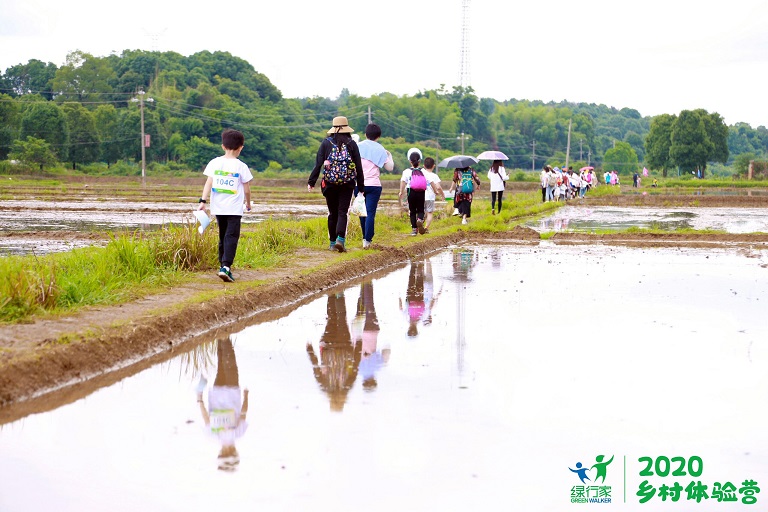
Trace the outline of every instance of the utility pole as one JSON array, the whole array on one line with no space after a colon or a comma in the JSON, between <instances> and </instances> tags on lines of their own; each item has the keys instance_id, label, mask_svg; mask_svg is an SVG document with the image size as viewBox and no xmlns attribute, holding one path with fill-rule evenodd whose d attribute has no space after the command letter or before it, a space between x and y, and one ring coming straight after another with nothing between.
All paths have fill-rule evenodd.
<instances>
[{"instance_id":1,"label":"utility pole","mask_svg":"<svg viewBox=\"0 0 768 512\"><path fill-rule=\"evenodd\" d=\"M591 149L592 148L588 149L588 158L587 163L589 167L591 164Z\"/></svg>"},{"instance_id":2,"label":"utility pole","mask_svg":"<svg viewBox=\"0 0 768 512\"><path fill-rule=\"evenodd\" d=\"M583 146L582 148L583 139L580 139L579 143L580 145L580 156L579 161L583 161Z\"/></svg>"},{"instance_id":3,"label":"utility pole","mask_svg":"<svg viewBox=\"0 0 768 512\"><path fill-rule=\"evenodd\" d=\"M369 104L368 109L368 124L372 124L372 114L371 107Z\"/></svg>"},{"instance_id":4,"label":"utility pole","mask_svg":"<svg viewBox=\"0 0 768 512\"><path fill-rule=\"evenodd\" d=\"M465 138L465 133L463 132L462 131L460 137L458 137L456 138L461 140L461 153L463 156L465 148L464 144Z\"/></svg>"},{"instance_id":5,"label":"utility pole","mask_svg":"<svg viewBox=\"0 0 768 512\"><path fill-rule=\"evenodd\" d=\"M149 145L145 134L144 115L144 97L145 93L142 88L138 91L139 99L134 98L130 101L136 102L138 100L140 109L140 118L141 140L142 174L141 172L143 186L145 184L146 166L146 149ZM146 102L154 102L153 98L147 98Z\"/></svg>"},{"instance_id":6,"label":"utility pole","mask_svg":"<svg viewBox=\"0 0 768 512\"><path fill-rule=\"evenodd\" d=\"M568 169L569 162L570 146L571 134L571 130L572 120L569 120L568 134L567 139L567 145L566 156L565 167L564 171Z\"/></svg>"},{"instance_id":7,"label":"utility pole","mask_svg":"<svg viewBox=\"0 0 768 512\"><path fill-rule=\"evenodd\" d=\"M536 169L535 166L535 149L536 145L535 138L532 143L532 149L533 147L532 156L532 170L535 174Z\"/></svg>"}]
</instances>

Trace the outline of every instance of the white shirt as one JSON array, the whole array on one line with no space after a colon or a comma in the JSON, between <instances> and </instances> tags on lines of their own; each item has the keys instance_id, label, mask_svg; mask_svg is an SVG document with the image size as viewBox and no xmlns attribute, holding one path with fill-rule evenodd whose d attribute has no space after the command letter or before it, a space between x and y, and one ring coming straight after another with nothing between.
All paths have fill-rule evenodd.
<instances>
[{"instance_id":1,"label":"white shirt","mask_svg":"<svg viewBox=\"0 0 768 512\"><path fill-rule=\"evenodd\" d=\"M245 200L243 184L251 181L253 177L247 165L237 158L228 158L221 156L210 161L205 170L204 175L213 178L213 182L210 200L210 210L213 215L243 215L243 207Z\"/></svg>"},{"instance_id":2,"label":"white shirt","mask_svg":"<svg viewBox=\"0 0 768 512\"><path fill-rule=\"evenodd\" d=\"M508 180L508 176L504 167L500 165L498 173L493 172L493 170L489 168L488 174L488 178L490 182L490 191L495 192L504 191L504 182Z\"/></svg>"},{"instance_id":3,"label":"white shirt","mask_svg":"<svg viewBox=\"0 0 768 512\"><path fill-rule=\"evenodd\" d=\"M425 192L425 201L432 201L436 200L436 194L430 185L433 183L440 183L440 180L437 174L432 172L425 169L421 169L427 181L428 186Z\"/></svg>"},{"instance_id":4,"label":"white shirt","mask_svg":"<svg viewBox=\"0 0 768 512\"><path fill-rule=\"evenodd\" d=\"M416 168L421 170L425 177L427 182L427 190L431 189L430 184L435 181L439 182L440 181L436 174L428 172L423 168ZM401 181L405 182L408 187L410 186L410 182L413 168L408 168L403 171L400 182ZM429 174L432 174L431 182ZM425 200L428 199L425 195Z\"/></svg>"},{"instance_id":5,"label":"white shirt","mask_svg":"<svg viewBox=\"0 0 768 512\"><path fill-rule=\"evenodd\" d=\"M581 178L576 173L572 173L574 174L569 175L569 183L570 183L572 187L579 188L581 187Z\"/></svg>"}]
</instances>

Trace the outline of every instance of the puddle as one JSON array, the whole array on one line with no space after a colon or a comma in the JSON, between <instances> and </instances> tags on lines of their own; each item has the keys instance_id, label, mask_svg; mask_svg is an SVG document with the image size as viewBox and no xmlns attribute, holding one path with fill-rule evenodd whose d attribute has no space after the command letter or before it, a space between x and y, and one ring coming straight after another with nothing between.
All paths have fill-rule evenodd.
<instances>
[{"instance_id":1,"label":"puddle","mask_svg":"<svg viewBox=\"0 0 768 512\"><path fill-rule=\"evenodd\" d=\"M725 189L709 188L697 190L669 188L658 189L654 189L650 187L642 187L647 190L641 193L641 189L636 189L624 187L622 190L622 195L640 195L644 193L649 193L660 196L671 195L679 196L679 195L733 197L768 197L768 190L760 189L744 189L740 188L734 189Z\"/></svg>"},{"instance_id":2,"label":"puddle","mask_svg":"<svg viewBox=\"0 0 768 512\"><path fill-rule=\"evenodd\" d=\"M526 225L541 232L552 231L575 231L588 232L598 230L624 230L630 228L648 228L674 231L680 229L717 230L734 233L768 232L768 210L761 208L709 208L703 207L689 208L643 208L621 207L580 207L564 206L545 218L529 221Z\"/></svg>"},{"instance_id":3,"label":"puddle","mask_svg":"<svg viewBox=\"0 0 768 512\"><path fill-rule=\"evenodd\" d=\"M601 486L623 510L661 510L660 497L640 506L636 492L644 479L655 486L690 483L691 477L641 477L640 457L701 457L703 471L698 479L711 490L715 482L755 480L761 488L768 486L768 419L763 408L768 399L768 324L765 316L768 254L748 256L729 250L657 249L549 245L544 247L458 247L395 270L379 278L339 288L299 306L283 318L257 323L217 342L212 332L207 343L65 406L0 426L0 510L5 512L107 510L210 510L224 503L247 503L264 510L425 510L565 510L576 487L583 485L571 469L613 458ZM711 499L696 505L696 510L722 510L724 506Z\"/></svg>"},{"instance_id":4,"label":"puddle","mask_svg":"<svg viewBox=\"0 0 768 512\"><path fill-rule=\"evenodd\" d=\"M115 201L81 202L12 201L3 201L4 207L13 213L0 219L0 232L72 232L72 238L62 242L53 235L48 240L38 235L33 240L26 239L21 235L0 239L0 254L23 254L67 251L73 248L93 245L89 240L77 240L76 233L89 233L109 231L132 230L150 231L158 229L164 225L194 222L192 205L188 203L164 203ZM253 213L244 215L243 223L256 223L272 217L277 218L283 217L304 218L327 214L325 204L279 204L254 204Z\"/></svg>"}]
</instances>

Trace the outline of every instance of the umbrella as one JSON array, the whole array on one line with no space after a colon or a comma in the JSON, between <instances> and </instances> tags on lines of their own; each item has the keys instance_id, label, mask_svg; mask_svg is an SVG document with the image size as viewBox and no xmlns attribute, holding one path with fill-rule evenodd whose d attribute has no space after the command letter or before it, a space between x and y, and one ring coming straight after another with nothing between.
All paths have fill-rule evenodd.
<instances>
[{"instance_id":1,"label":"umbrella","mask_svg":"<svg viewBox=\"0 0 768 512\"><path fill-rule=\"evenodd\" d=\"M471 166L478 163L478 159L474 157L465 155L457 155L445 159L441 161L438 165L438 167L449 168L462 168Z\"/></svg>"},{"instance_id":2,"label":"umbrella","mask_svg":"<svg viewBox=\"0 0 768 512\"><path fill-rule=\"evenodd\" d=\"M485 151L480 154L477 157L478 160L508 160L508 157L503 153L499 151Z\"/></svg>"},{"instance_id":3,"label":"umbrella","mask_svg":"<svg viewBox=\"0 0 768 512\"><path fill-rule=\"evenodd\" d=\"M580 168L580 172L585 171L589 171L594 169L594 167L590 166L587 166Z\"/></svg>"}]
</instances>

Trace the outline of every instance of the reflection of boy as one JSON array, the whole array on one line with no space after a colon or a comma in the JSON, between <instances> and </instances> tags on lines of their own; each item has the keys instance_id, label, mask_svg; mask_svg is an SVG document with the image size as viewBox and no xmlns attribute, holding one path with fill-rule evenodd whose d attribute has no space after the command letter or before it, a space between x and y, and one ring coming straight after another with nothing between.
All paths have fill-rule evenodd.
<instances>
[{"instance_id":1,"label":"reflection of boy","mask_svg":"<svg viewBox=\"0 0 768 512\"><path fill-rule=\"evenodd\" d=\"M373 302L373 286L371 282L361 284L356 318L352 321L352 337L354 344L361 344L361 356L359 371L363 379L363 386L366 391L371 391L377 387L376 374L379 369L389 361L390 348L378 349L378 336L380 329Z\"/></svg>"},{"instance_id":2,"label":"reflection of boy","mask_svg":"<svg viewBox=\"0 0 768 512\"><path fill-rule=\"evenodd\" d=\"M248 408L248 388L242 391L243 398L241 403L241 391L239 385L239 375L233 346L230 339L217 341L217 374L213 385L208 394L208 409L204 405L202 389L198 391L197 399L205 425L210 433L218 439L222 446L219 456L219 469L227 471L235 470L240 461L238 452L235 447L235 441L243 435L247 429L246 415Z\"/></svg>"}]
</instances>

